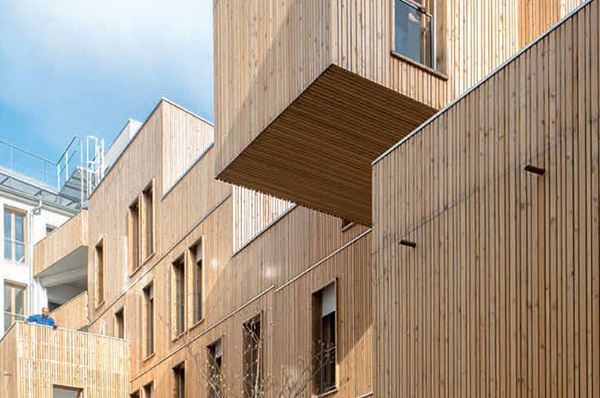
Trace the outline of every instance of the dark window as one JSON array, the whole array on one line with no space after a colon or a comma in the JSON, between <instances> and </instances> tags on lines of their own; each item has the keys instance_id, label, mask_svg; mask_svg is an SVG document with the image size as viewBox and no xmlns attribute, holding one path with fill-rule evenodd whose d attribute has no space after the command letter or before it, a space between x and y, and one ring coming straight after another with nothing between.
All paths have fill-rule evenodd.
<instances>
[{"instance_id":1,"label":"dark window","mask_svg":"<svg viewBox=\"0 0 600 398\"><path fill-rule=\"evenodd\" d=\"M222 384L223 380L222 369L222 341L219 339L208 347L208 371L207 373L209 377L208 384L208 398L222 398Z\"/></svg>"},{"instance_id":2,"label":"dark window","mask_svg":"<svg viewBox=\"0 0 600 398\"><path fill-rule=\"evenodd\" d=\"M243 325L243 345L244 387L244 397L249 398L259 397L262 390L262 380L261 376L262 362L262 344L260 316L256 316Z\"/></svg>"},{"instance_id":3,"label":"dark window","mask_svg":"<svg viewBox=\"0 0 600 398\"><path fill-rule=\"evenodd\" d=\"M395 0L395 23L394 48L395 52L431 68L435 68L434 58L434 31L433 0Z\"/></svg>"},{"instance_id":4,"label":"dark window","mask_svg":"<svg viewBox=\"0 0 600 398\"><path fill-rule=\"evenodd\" d=\"M139 391L135 391L137 392L134 392L130 394L130 398L140 398L140 394Z\"/></svg>"},{"instance_id":5,"label":"dark window","mask_svg":"<svg viewBox=\"0 0 600 398\"><path fill-rule=\"evenodd\" d=\"M173 368L175 383L175 398L185 398L185 370L183 363Z\"/></svg>"},{"instance_id":6,"label":"dark window","mask_svg":"<svg viewBox=\"0 0 600 398\"><path fill-rule=\"evenodd\" d=\"M95 283L96 291L96 306L98 306L104 302L105 297L105 290L104 281L105 277L104 260L104 251L103 238L95 247L95 263L96 279Z\"/></svg>"},{"instance_id":7,"label":"dark window","mask_svg":"<svg viewBox=\"0 0 600 398\"><path fill-rule=\"evenodd\" d=\"M50 234L52 231L56 229L56 226L50 225L51 224L46 224L46 235Z\"/></svg>"},{"instance_id":8,"label":"dark window","mask_svg":"<svg viewBox=\"0 0 600 398\"><path fill-rule=\"evenodd\" d=\"M153 382L146 384L143 388L144 394L144 398L152 398L154 397L153 390Z\"/></svg>"},{"instance_id":9,"label":"dark window","mask_svg":"<svg viewBox=\"0 0 600 398\"><path fill-rule=\"evenodd\" d=\"M144 207L144 213L145 217L144 221L145 237L145 254L144 252L146 258L151 255L154 251L154 215L153 188L151 184L143 193Z\"/></svg>"},{"instance_id":10,"label":"dark window","mask_svg":"<svg viewBox=\"0 0 600 398\"><path fill-rule=\"evenodd\" d=\"M140 263L140 249L139 238L140 234L139 205L137 199L129 208L129 249L130 271L134 271L139 267Z\"/></svg>"},{"instance_id":11,"label":"dark window","mask_svg":"<svg viewBox=\"0 0 600 398\"><path fill-rule=\"evenodd\" d=\"M313 340L315 344L316 351L315 360L315 385L318 395L332 390L336 388L336 303L336 288L334 282L313 295Z\"/></svg>"},{"instance_id":12,"label":"dark window","mask_svg":"<svg viewBox=\"0 0 600 398\"><path fill-rule=\"evenodd\" d=\"M195 323L201 320L203 316L202 312L203 292L203 252L202 241L200 241L190 249L190 252L195 264L194 267L194 323Z\"/></svg>"},{"instance_id":13,"label":"dark window","mask_svg":"<svg viewBox=\"0 0 600 398\"><path fill-rule=\"evenodd\" d=\"M120 310L115 313L115 331L116 337L123 339L124 337L124 310L122 307Z\"/></svg>"},{"instance_id":14,"label":"dark window","mask_svg":"<svg viewBox=\"0 0 600 398\"><path fill-rule=\"evenodd\" d=\"M174 306L175 304L174 322L176 330L176 335L183 333L185 329L185 267L184 258L182 256L173 263L173 273L174 281L173 285L174 291Z\"/></svg>"},{"instance_id":15,"label":"dark window","mask_svg":"<svg viewBox=\"0 0 600 398\"><path fill-rule=\"evenodd\" d=\"M144 289L145 305L145 334L144 332L145 341L146 357L154 353L154 298L153 285L151 284Z\"/></svg>"}]
</instances>

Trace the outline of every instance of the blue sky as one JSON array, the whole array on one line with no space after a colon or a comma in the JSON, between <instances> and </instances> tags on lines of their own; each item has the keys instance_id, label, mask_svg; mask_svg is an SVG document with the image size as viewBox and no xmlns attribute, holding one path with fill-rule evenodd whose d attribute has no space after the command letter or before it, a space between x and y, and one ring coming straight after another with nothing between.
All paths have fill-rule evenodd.
<instances>
[{"instance_id":1,"label":"blue sky","mask_svg":"<svg viewBox=\"0 0 600 398\"><path fill-rule=\"evenodd\" d=\"M54 161L60 156L73 136L91 134L104 138L108 145L129 118L144 120L163 96L213 122L212 0L0 0L0 140L6 141Z\"/></svg>"}]
</instances>

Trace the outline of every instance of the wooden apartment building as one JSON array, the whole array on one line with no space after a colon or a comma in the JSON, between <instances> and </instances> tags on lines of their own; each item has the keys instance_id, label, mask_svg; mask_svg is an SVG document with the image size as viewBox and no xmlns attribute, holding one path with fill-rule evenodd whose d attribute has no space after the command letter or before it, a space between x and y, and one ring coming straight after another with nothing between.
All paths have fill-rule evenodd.
<instances>
[{"instance_id":1,"label":"wooden apartment building","mask_svg":"<svg viewBox=\"0 0 600 398\"><path fill-rule=\"evenodd\" d=\"M214 0L215 127L167 100L162 99L89 199L86 228L88 283L86 328L91 334L117 337L130 342L129 397L362 397L513 396L600 397L600 349L599 56L599 1L433 0L420 1L398 0L248 1ZM82 232L75 217L55 232L56 244L47 244L49 252ZM54 254L38 254L49 266Z\"/></svg>"}]
</instances>

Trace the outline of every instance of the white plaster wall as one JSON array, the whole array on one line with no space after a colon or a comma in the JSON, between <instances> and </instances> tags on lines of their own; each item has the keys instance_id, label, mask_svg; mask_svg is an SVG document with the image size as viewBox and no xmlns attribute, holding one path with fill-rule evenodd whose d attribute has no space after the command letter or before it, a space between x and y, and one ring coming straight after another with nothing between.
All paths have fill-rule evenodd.
<instances>
[{"instance_id":1,"label":"white plaster wall","mask_svg":"<svg viewBox=\"0 0 600 398\"><path fill-rule=\"evenodd\" d=\"M58 227L71 217L42 204L40 215L34 215L32 210L40 204L30 200L0 192L0 286L2 292L0 296L0 308L2 312L0 319L0 337L4 332L4 282L9 281L27 286L26 297L25 314L39 313L42 307L48 304L45 289L32 279L32 267L33 245L46 235L46 225L49 224ZM4 259L4 212L5 206L23 211L26 215L26 238L27 254L25 263L18 263Z\"/></svg>"}]
</instances>

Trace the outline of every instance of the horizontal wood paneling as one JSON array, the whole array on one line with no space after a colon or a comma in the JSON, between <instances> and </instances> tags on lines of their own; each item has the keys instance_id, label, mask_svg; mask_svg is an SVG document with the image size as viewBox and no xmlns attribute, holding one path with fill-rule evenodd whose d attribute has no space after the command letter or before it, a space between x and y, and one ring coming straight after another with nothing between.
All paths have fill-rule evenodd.
<instances>
[{"instance_id":1,"label":"horizontal wood paneling","mask_svg":"<svg viewBox=\"0 0 600 398\"><path fill-rule=\"evenodd\" d=\"M57 228L49 235L34 245L33 264L33 274L37 275L76 250L83 246L88 246L88 213L85 209L81 211Z\"/></svg>"},{"instance_id":2,"label":"horizontal wood paneling","mask_svg":"<svg viewBox=\"0 0 600 398\"><path fill-rule=\"evenodd\" d=\"M595 397L600 395L600 374L596 364L600 361L599 268L600 229L599 172L600 113L596 99L599 93L599 3L595 0L374 166L375 221L374 254L375 391L378 396L522 396ZM546 169L543 177L524 171L528 164ZM416 242L416 249L398 244L401 240Z\"/></svg>"},{"instance_id":3,"label":"horizontal wood paneling","mask_svg":"<svg viewBox=\"0 0 600 398\"><path fill-rule=\"evenodd\" d=\"M50 313L50 315L55 321L57 325L63 328L78 330L88 326L88 320L87 316L88 312L88 294L86 290L84 292L73 298Z\"/></svg>"},{"instance_id":4,"label":"horizontal wood paneling","mask_svg":"<svg viewBox=\"0 0 600 398\"><path fill-rule=\"evenodd\" d=\"M43 398L53 398L53 385L84 388L84 396L102 398L126 398L129 390L128 376L129 370L129 343L121 340L64 329L53 330L49 327L18 322L12 326L8 333L0 342L0 367L2 374L3 395L18 398L36 397Z\"/></svg>"}]
</instances>

